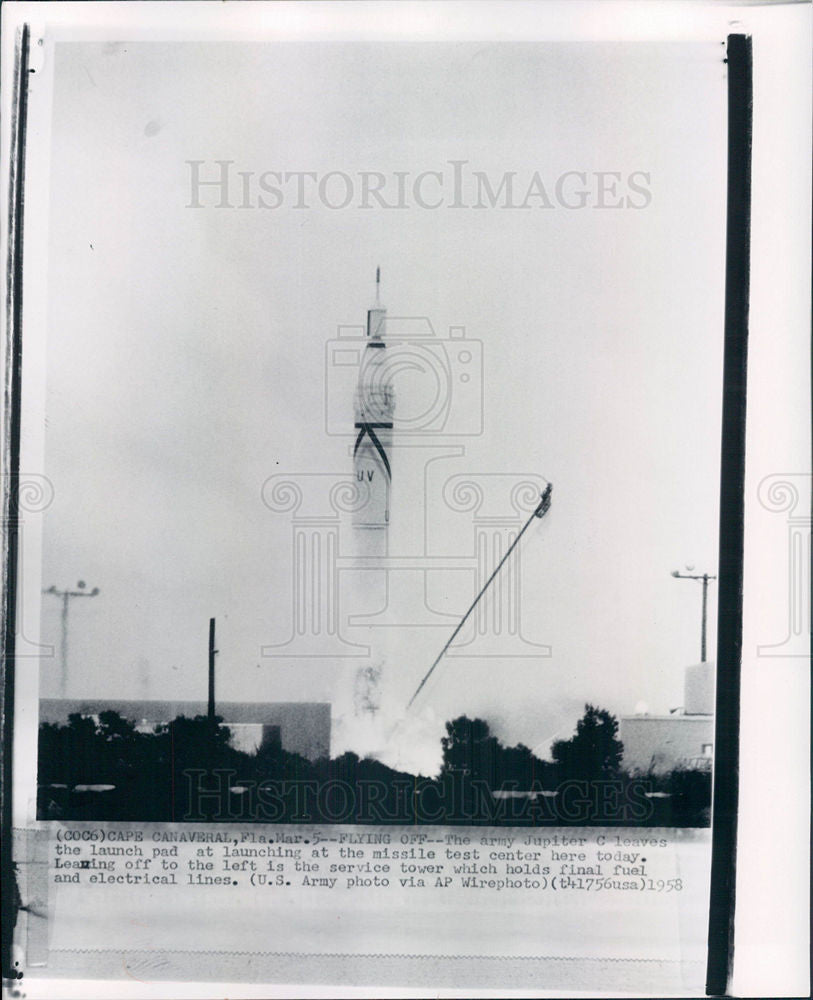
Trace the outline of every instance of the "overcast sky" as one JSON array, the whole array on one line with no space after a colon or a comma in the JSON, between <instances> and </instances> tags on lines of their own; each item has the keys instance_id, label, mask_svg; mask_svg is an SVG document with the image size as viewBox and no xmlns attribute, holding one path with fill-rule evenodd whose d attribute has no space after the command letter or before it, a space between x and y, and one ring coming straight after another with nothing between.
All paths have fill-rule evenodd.
<instances>
[{"instance_id":1,"label":"overcast sky","mask_svg":"<svg viewBox=\"0 0 813 1000\"><path fill-rule=\"evenodd\" d=\"M427 703L441 720L464 711L487 716L505 738L534 745L551 737L552 704L577 706L586 699L623 713L644 699L655 712L682 704L682 668L699 659L700 586L669 576L687 564L716 573L722 356L725 192L725 67L717 44L98 44L57 45L53 113L45 469L56 498L45 519L43 585L69 586L81 578L102 593L71 608L69 696L205 698L207 618L218 616L219 696L237 700L336 699L358 664L261 657L260 647L291 634L291 521L262 504L261 484L274 473L351 472L347 438L325 434L325 346L341 325L363 324L378 264L389 315L427 317L441 338L455 325L483 346L483 435L459 440L466 452L438 465L437 485L457 473L538 474L554 482L553 510L523 541L522 629L528 638L552 646L550 658L450 660L437 672ZM409 696L447 636L444 629L375 632L372 662L383 663L396 701ZM511 170L520 203L537 171L552 207L449 208L453 160L488 174L494 186ZM354 194L348 207L332 209L345 192L341 177L296 209L295 184L284 184L279 208L259 207L258 176L267 171L348 175ZM233 171L251 172L247 198L233 172L229 208L215 208L218 192L207 187L193 209L189 160L204 161L201 176L214 177L216 160L233 160ZM464 555L471 523L437 502L430 509L430 536L439 553ZM361 170L383 173L393 202L399 172L407 178L404 210L360 207ZM406 523L404 478L418 476L429 450L394 451L393 517ZM431 583L436 608L460 614L472 596L472 578L460 572ZM568 209L556 199L556 180L569 170L587 173L585 207ZM620 173L619 194L644 207L598 208L596 172ZM59 643L58 601L44 599L43 640ZM44 662L43 694L56 692L56 661ZM418 195L440 208L422 208L412 186L421 171L435 171ZM710 649L714 650L716 596L712 587ZM578 179L570 178L562 200L577 198ZM630 174L649 194L629 189Z\"/></svg>"}]
</instances>

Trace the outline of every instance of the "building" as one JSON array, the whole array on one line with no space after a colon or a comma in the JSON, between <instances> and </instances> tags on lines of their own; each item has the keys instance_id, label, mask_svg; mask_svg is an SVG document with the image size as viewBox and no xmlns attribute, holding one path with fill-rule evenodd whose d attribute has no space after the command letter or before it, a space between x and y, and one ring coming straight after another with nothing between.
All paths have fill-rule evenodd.
<instances>
[{"instance_id":1,"label":"building","mask_svg":"<svg viewBox=\"0 0 813 1000\"><path fill-rule=\"evenodd\" d=\"M237 749L252 753L262 744L273 743L292 753L297 753L312 761L330 756L331 708L330 703L287 702L271 703L220 702L217 706L217 713L232 732L232 743ZM103 711L112 710L135 723L138 729L148 731L158 724L165 724L181 715L190 718L207 714L207 703L203 701L147 701L104 699L41 699L40 704L40 722L65 724L71 713L97 717Z\"/></svg>"},{"instance_id":2,"label":"building","mask_svg":"<svg viewBox=\"0 0 813 1000\"><path fill-rule=\"evenodd\" d=\"M665 715L652 715L644 710L630 716L622 716L619 725L619 737L624 744L623 767L630 772L662 772L680 768L706 769L711 767L714 736L714 663L704 662L686 668L684 680L684 705Z\"/></svg>"}]
</instances>

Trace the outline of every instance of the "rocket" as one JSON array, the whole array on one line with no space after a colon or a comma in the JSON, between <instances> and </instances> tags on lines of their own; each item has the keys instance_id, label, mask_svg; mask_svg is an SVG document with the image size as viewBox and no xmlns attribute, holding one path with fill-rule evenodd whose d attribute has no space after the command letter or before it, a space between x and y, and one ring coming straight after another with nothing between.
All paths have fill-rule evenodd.
<instances>
[{"instance_id":1,"label":"rocket","mask_svg":"<svg viewBox=\"0 0 813 1000\"><path fill-rule=\"evenodd\" d=\"M380 268L376 269L376 301L367 313L366 343L362 355L354 401L355 431L356 435L353 452L354 470L361 496L355 511L353 521L355 528L386 529L389 522L392 479L391 452L395 401L386 348L386 311L379 298Z\"/></svg>"}]
</instances>

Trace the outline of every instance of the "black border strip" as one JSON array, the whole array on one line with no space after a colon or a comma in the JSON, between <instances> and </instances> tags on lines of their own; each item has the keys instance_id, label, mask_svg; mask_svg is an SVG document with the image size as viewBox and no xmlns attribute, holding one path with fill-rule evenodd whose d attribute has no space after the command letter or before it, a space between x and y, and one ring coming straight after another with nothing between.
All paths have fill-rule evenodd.
<instances>
[{"instance_id":1,"label":"black border strip","mask_svg":"<svg viewBox=\"0 0 813 1000\"><path fill-rule=\"evenodd\" d=\"M29 26L24 23L17 38L11 109L12 130L11 135L8 204L8 244L6 268L7 322L5 349L5 372L3 402L5 420L3 440L2 491L4 536L2 622L2 692L0 696L0 724L2 728L0 794L0 814L2 825L0 840L0 864L5 890L2 895L0 957L3 979L14 977L12 947L19 900L13 863L12 822L12 764L17 577L20 457L22 333L23 233L24 184L29 68Z\"/></svg>"},{"instance_id":2,"label":"black border strip","mask_svg":"<svg viewBox=\"0 0 813 1000\"><path fill-rule=\"evenodd\" d=\"M722 417L718 603L718 627L712 847L706 994L712 996L728 995L733 958L739 757L740 689L742 633L746 388L749 300L752 112L752 45L750 35L732 34L727 39L728 87L728 160L723 404Z\"/></svg>"}]
</instances>

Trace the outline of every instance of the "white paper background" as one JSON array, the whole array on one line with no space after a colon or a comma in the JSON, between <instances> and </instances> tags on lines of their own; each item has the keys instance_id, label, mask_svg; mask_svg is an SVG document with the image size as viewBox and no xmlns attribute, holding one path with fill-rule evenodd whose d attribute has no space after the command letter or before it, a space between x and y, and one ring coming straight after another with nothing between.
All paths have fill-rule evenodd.
<instances>
[{"instance_id":1,"label":"white paper background","mask_svg":"<svg viewBox=\"0 0 813 1000\"><path fill-rule=\"evenodd\" d=\"M465 6L432 5L296 7L197 8L194 24L190 4L180 11L145 4L137 7L93 5L93 22L149 38L159 17L178 38L210 30L257 33L260 20L277 33L411 37L528 37L530 31L549 37L722 37L731 29L754 35L755 81L754 188L748 444L742 755L735 973L734 990L741 995L799 995L807 990L808 812L808 665L805 660L758 657L755 648L783 638L789 593L785 531L777 528L777 514L765 510L756 499L758 485L768 474L808 472L809 175L810 11L806 6L777 7L667 4L637 6L608 4ZM38 23L87 24L87 6L6 5L3 10L5 47L12 43L12 24L30 18L35 38ZM35 740L34 708L22 683L17 728L22 731L27 711L31 729L21 735L23 749ZM35 323L39 299L26 288L26 319ZM154 995L196 995L177 985L151 988ZM28 996L45 995L46 983L27 982ZM230 995L267 995L267 990L230 989ZM6 57L3 68L6 95L11 65ZM35 210L26 218L36 235ZM144 983L132 995L147 996ZM96 995L111 995L98 983ZM75 995L89 995L86 984ZM70 995L61 983L58 995ZM38 442L27 442L35 455Z\"/></svg>"}]
</instances>

